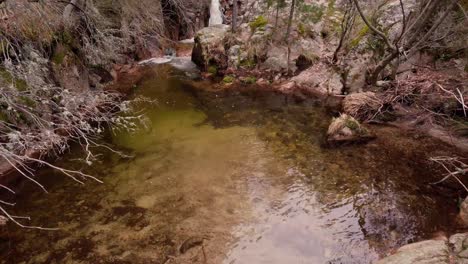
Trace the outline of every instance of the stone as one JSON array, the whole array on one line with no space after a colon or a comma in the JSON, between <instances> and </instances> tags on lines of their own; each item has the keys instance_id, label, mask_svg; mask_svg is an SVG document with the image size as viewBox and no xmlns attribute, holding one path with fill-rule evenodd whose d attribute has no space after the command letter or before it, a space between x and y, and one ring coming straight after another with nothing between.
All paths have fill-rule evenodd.
<instances>
[{"instance_id":1,"label":"stone","mask_svg":"<svg viewBox=\"0 0 468 264\"><path fill-rule=\"evenodd\" d=\"M339 145L347 143L351 143L366 142L376 137L373 135L356 120L352 117L346 114L341 114L338 118L334 118L328 129L327 134L327 140L329 144L334 145Z\"/></svg>"},{"instance_id":2,"label":"stone","mask_svg":"<svg viewBox=\"0 0 468 264\"><path fill-rule=\"evenodd\" d=\"M291 92L293 91L296 86L296 84L292 81L288 81L290 82L287 82L281 85L279 90L282 92L286 93Z\"/></svg>"},{"instance_id":3,"label":"stone","mask_svg":"<svg viewBox=\"0 0 468 264\"><path fill-rule=\"evenodd\" d=\"M209 27L204 28L197 33L194 39L194 43L195 42L192 54L192 61L199 67L203 70L206 71L210 65L215 65L219 69L226 69L228 66L228 59L227 52L225 49L225 41L228 35L229 29L230 27L226 25L214 25Z\"/></svg>"},{"instance_id":4,"label":"stone","mask_svg":"<svg viewBox=\"0 0 468 264\"><path fill-rule=\"evenodd\" d=\"M303 54L301 54L296 60L296 66L299 71L302 71L308 68L313 65L313 63L317 61L317 58L312 57L312 58Z\"/></svg>"},{"instance_id":5,"label":"stone","mask_svg":"<svg viewBox=\"0 0 468 264\"><path fill-rule=\"evenodd\" d=\"M446 240L428 240L407 245L406 245L398 249L396 253L375 263L377 264L446 264L450 264L449 253L449 248Z\"/></svg>"},{"instance_id":6,"label":"stone","mask_svg":"<svg viewBox=\"0 0 468 264\"><path fill-rule=\"evenodd\" d=\"M468 197L461 203L460 207L460 211L459 215L464 224L468 226Z\"/></svg>"},{"instance_id":7,"label":"stone","mask_svg":"<svg viewBox=\"0 0 468 264\"><path fill-rule=\"evenodd\" d=\"M454 253L457 254L461 252L466 248L468 248L468 244L464 241L467 240L468 243L468 233L462 233L453 235L449 238L449 242L452 247Z\"/></svg>"},{"instance_id":8,"label":"stone","mask_svg":"<svg viewBox=\"0 0 468 264\"><path fill-rule=\"evenodd\" d=\"M306 90L319 95L341 95L343 91L343 85L341 81L341 76L331 67L322 62L318 62L311 67L303 71L298 75L291 79L300 87Z\"/></svg>"}]
</instances>

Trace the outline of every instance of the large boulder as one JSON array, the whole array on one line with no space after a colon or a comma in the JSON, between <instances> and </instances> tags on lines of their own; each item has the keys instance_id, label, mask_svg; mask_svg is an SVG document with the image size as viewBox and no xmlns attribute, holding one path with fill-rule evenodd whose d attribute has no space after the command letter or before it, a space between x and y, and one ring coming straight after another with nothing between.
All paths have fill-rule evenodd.
<instances>
[{"instance_id":1,"label":"large boulder","mask_svg":"<svg viewBox=\"0 0 468 264\"><path fill-rule=\"evenodd\" d=\"M446 240L428 240L420 242L406 245L398 249L396 253L377 262L376 264L450 264L449 253L449 248Z\"/></svg>"},{"instance_id":2,"label":"large boulder","mask_svg":"<svg viewBox=\"0 0 468 264\"><path fill-rule=\"evenodd\" d=\"M334 145L341 145L347 143L359 143L366 142L376 137L371 134L371 133L356 120L352 117L346 114L341 114L338 118L334 118L328 129L327 134L327 140L329 144Z\"/></svg>"},{"instance_id":3,"label":"large boulder","mask_svg":"<svg viewBox=\"0 0 468 264\"><path fill-rule=\"evenodd\" d=\"M226 69L228 66L228 53L225 46L226 42L226 37L227 39L230 26L227 25L215 25L208 27L204 28L197 33L194 39L194 46L192 54L192 61L199 67L206 72L210 66L219 69Z\"/></svg>"},{"instance_id":4,"label":"large boulder","mask_svg":"<svg viewBox=\"0 0 468 264\"><path fill-rule=\"evenodd\" d=\"M343 91L343 85L341 81L341 76L330 66L322 62L318 62L309 68L303 71L292 79L297 85L303 89L319 95L341 95Z\"/></svg>"}]
</instances>

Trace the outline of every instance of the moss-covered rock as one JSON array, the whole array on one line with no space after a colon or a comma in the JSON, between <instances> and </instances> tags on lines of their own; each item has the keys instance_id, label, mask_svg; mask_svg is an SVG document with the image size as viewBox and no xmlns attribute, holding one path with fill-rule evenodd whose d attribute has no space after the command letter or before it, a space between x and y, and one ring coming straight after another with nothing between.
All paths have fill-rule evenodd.
<instances>
[{"instance_id":1,"label":"moss-covered rock","mask_svg":"<svg viewBox=\"0 0 468 264\"><path fill-rule=\"evenodd\" d=\"M255 84L257 80L257 78L253 76L249 76L242 78L241 81L246 84Z\"/></svg>"},{"instance_id":2,"label":"moss-covered rock","mask_svg":"<svg viewBox=\"0 0 468 264\"><path fill-rule=\"evenodd\" d=\"M335 145L339 145L347 143L361 143L366 142L376 137L373 135L354 118L346 114L341 114L338 118L334 118L328 129L327 134L327 140L329 144Z\"/></svg>"},{"instance_id":3,"label":"moss-covered rock","mask_svg":"<svg viewBox=\"0 0 468 264\"><path fill-rule=\"evenodd\" d=\"M234 82L235 80L236 79L232 76L228 75L223 78L223 83L228 84L230 84Z\"/></svg>"}]
</instances>

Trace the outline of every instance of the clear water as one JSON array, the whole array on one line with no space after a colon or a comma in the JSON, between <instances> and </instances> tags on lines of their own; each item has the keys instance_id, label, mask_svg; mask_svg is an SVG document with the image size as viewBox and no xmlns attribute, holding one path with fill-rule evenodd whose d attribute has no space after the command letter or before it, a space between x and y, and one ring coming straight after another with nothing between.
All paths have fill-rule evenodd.
<instances>
[{"instance_id":1,"label":"clear water","mask_svg":"<svg viewBox=\"0 0 468 264\"><path fill-rule=\"evenodd\" d=\"M43 169L38 172L38 180L49 189L48 195L28 182L22 182L12 213L32 217L28 224L49 227L59 226L59 231L23 230L12 224L0 228L0 263L246 263L370 263L406 243L430 237L436 232L451 232L455 226L456 201L452 191L427 185L442 173L426 160L429 156L454 154L453 149L433 139L389 128L374 127L379 136L377 140L365 145L331 149L323 146L323 135L331 118L320 104L313 100L299 101L292 97L248 87L220 90L207 83L187 83L160 73L155 67L154 73L137 85L136 94L158 99L159 104L144 106L151 125L135 134L121 133L110 134L107 141L120 150L132 154L134 158L123 158L103 151L101 161L88 168L73 160L81 154L76 149L57 163L63 166L82 168L104 180L103 184L89 181L85 186L80 186L51 170Z\"/></svg>"}]
</instances>

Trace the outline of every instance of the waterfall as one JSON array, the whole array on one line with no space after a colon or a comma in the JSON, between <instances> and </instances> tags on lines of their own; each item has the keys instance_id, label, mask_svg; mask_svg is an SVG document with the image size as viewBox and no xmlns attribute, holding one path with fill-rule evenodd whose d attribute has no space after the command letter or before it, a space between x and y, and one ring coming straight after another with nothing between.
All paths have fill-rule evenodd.
<instances>
[{"instance_id":1,"label":"waterfall","mask_svg":"<svg viewBox=\"0 0 468 264\"><path fill-rule=\"evenodd\" d=\"M223 21L221 11L220 4L219 0L211 0L210 13L209 25L218 25L223 23Z\"/></svg>"}]
</instances>

